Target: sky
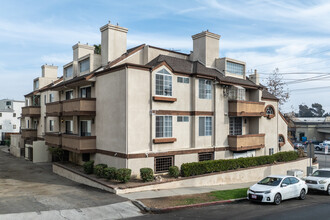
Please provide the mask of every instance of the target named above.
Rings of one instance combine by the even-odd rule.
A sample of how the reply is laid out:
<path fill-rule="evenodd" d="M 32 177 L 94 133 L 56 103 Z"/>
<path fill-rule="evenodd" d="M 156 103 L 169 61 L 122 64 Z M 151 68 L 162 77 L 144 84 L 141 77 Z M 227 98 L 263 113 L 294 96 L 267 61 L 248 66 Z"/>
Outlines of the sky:
<path fill-rule="evenodd" d="M 72 61 L 72 46 L 78 42 L 91 44 L 100 44 L 101 38 L 99 28 L 110 21 L 121 26 L 129 29 L 127 36 L 128 48 L 144 43 L 151 45 L 188 53 L 192 50 L 192 41 L 191 36 L 205 30 L 221 35 L 220 42 L 220 57 L 229 57 L 246 62 L 247 75 L 256 68 L 259 73 L 263 84 L 277 67 L 290 93 L 290 100 L 281 108 L 282 112 L 297 111 L 299 104 L 321 103 L 326 111 L 330 113 L 330 85 L 330 1 L 312 0 L 304 1 L 270 0 L 237 0 L 233 1 L 217 0 L 180 0 L 172 1 L 142 0 L 138 1 L 132 0 L 95 0 L 91 1 L 59 0 L 48 0 L 20 1 L 12 0 L 2 2 L 0 9 L 0 98 L 24 99 L 24 95 L 32 91 L 33 80 L 41 75 L 41 64 L 53 64 L 59 66 L 59 77 L 63 71 L 63 65 Z"/>

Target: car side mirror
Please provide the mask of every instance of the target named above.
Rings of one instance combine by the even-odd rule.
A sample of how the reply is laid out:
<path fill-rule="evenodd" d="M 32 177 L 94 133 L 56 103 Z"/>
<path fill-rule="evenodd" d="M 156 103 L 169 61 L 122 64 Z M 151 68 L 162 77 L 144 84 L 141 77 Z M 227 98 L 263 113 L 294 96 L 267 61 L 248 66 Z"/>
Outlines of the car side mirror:
<path fill-rule="evenodd" d="M 287 184 L 284 183 L 280 186 L 283 187 L 287 187 Z"/>

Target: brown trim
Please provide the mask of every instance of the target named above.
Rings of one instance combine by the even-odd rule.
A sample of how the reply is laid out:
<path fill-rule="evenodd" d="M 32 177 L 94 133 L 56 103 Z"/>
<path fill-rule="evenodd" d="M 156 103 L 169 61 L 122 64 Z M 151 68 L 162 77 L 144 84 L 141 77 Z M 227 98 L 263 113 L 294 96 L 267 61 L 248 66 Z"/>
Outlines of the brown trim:
<path fill-rule="evenodd" d="M 181 155 L 187 154 L 202 153 L 219 151 L 225 151 L 229 150 L 229 147 L 223 147 L 219 148 L 213 148 L 195 149 L 191 149 L 174 151 L 162 152 L 149 152 L 145 153 L 129 154 L 122 153 L 110 151 L 106 150 L 96 149 L 96 153 L 99 153 L 105 155 L 122 158 L 125 159 L 134 159 L 139 158 L 156 157 L 164 156 Z"/>
<path fill-rule="evenodd" d="M 174 53 L 182 55 L 189 56 L 189 54 L 187 54 L 179 52 L 166 49 L 153 46 L 150 46 L 149 44 L 149 48 L 157 49 L 160 50 Z"/>
<path fill-rule="evenodd" d="M 50 102 L 45 104 L 46 106 L 57 105 L 62 103 L 62 101 L 57 101 L 55 102 Z"/>
<path fill-rule="evenodd" d="M 156 69 L 157 69 L 162 66 L 166 66 L 172 73 L 173 71 L 173 69 L 168 65 L 166 61 L 163 61 L 156 66 L 152 68 L 152 72 L 153 71 Z"/>
<path fill-rule="evenodd" d="M 83 140 L 88 139 L 96 139 L 96 136 L 81 136 L 74 134 L 62 134 L 62 136 L 63 138 L 76 139 L 82 140 L 83 138 Z"/>
<path fill-rule="evenodd" d="M 71 99 L 60 101 L 63 103 L 71 102 L 84 101 L 96 101 L 96 98 L 73 98 L 75 99 Z"/>
<path fill-rule="evenodd" d="M 268 105 L 264 108 L 264 116 L 268 118 L 269 119 L 274 118 L 276 114 L 276 111 L 274 106 L 270 104 Z M 268 115 L 267 115 L 266 111 L 268 107 L 272 107 L 274 111 L 274 114 Z"/>
<path fill-rule="evenodd" d="M 214 112 L 210 111 L 184 111 L 168 110 L 153 110 L 152 113 L 155 113 L 157 115 L 180 115 L 197 116 L 213 116 L 214 114 Z"/>
<path fill-rule="evenodd" d="M 245 135 L 228 135 L 228 137 L 239 138 L 254 137 L 263 137 L 266 135 L 264 134 L 249 134 Z"/>
<path fill-rule="evenodd" d="M 69 112 L 62 112 L 62 116 L 94 116 L 96 115 L 96 111 L 73 111 Z M 57 114 L 56 116 L 58 116 Z"/>
<path fill-rule="evenodd" d="M 177 101 L 177 98 L 166 97 L 154 96 L 153 95 L 153 99 L 154 101 L 169 102 L 173 102 Z"/>
<path fill-rule="evenodd" d="M 236 100 L 230 100 L 227 102 L 232 103 L 243 103 L 254 104 L 263 105 L 266 103 L 264 102 L 260 102 L 250 101 Z"/>
<path fill-rule="evenodd" d="M 174 138 L 155 138 L 154 140 L 153 138 L 153 143 L 156 144 L 169 143 L 173 143 L 178 139 Z"/>
<path fill-rule="evenodd" d="M 287 120 L 285 118 L 280 111 L 278 112 L 281 117 L 286 124 L 289 125 Z"/>
<path fill-rule="evenodd" d="M 230 147 L 230 149 L 228 150 L 233 151 L 242 151 L 251 150 L 264 148 L 266 146 L 263 144 L 261 145 L 248 146 L 234 147 Z"/>
<path fill-rule="evenodd" d="M 45 135 L 48 136 L 52 136 L 59 137 L 63 134 L 56 132 L 46 132 Z"/>
<path fill-rule="evenodd" d="M 24 106 L 26 107 L 22 107 L 22 109 L 35 108 L 41 108 L 41 106 Z"/>
<path fill-rule="evenodd" d="M 95 73 L 95 76 L 100 76 L 114 72 L 122 70 L 126 68 L 130 68 L 144 70 L 151 70 L 151 67 L 143 65 L 136 64 L 130 63 L 125 63 L 123 64 L 109 68 L 106 69 L 99 72 Z"/>
<path fill-rule="evenodd" d="M 62 145 L 62 149 L 72 152 L 80 154 L 83 153 L 96 153 L 96 149 L 90 149 L 82 150 L 78 150 L 68 147 Z"/>
<path fill-rule="evenodd" d="M 125 59 L 134 54 L 143 48 L 144 48 L 145 44 L 143 44 L 139 46 L 129 53 L 127 53 L 127 52 L 122 55 L 118 58 L 108 64 L 110 67 L 115 65 Z"/>
<path fill-rule="evenodd" d="M 215 76 L 211 76 L 202 74 L 192 74 L 194 77 L 199 78 L 207 79 L 212 80 L 216 80 L 216 77 Z"/>
<path fill-rule="evenodd" d="M 264 116 L 264 112 L 257 113 L 253 112 L 229 112 L 229 114 L 227 115 L 232 116 L 240 116 L 245 117 L 246 115 L 246 117 L 250 116 L 255 117 L 259 117 Z"/>
<path fill-rule="evenodd" d="M 282 136 L 284 141 L 283 142 L 279 142 L 279 147 L 283 147 L 281 146 L 285 145 L 285 138 L 283 134 L 279 134 L 279 135 L 278 139 L 281 135 L 281 138 Z"/>
<path fill-rule="evenodd" d="M 40 114 L 22 114 L 23 119 L 24 118 L 27 117 L 34 118 L 38 118 L 42 115 Z"/>
<path fill-rule="evenodd" d="M 20 129 L 23 131 L 37 131 L 37 129 L 33 129 L 30 128 L 26 129 Z"/>
<path fill-rule="evenodd" d="M 225 85 L 237 85 L 241 86 L 245 88 L 254 89 L 258 89 L 262 88 L 261 86 L 257 86 L 256 84 L 256 86 L 243 84 L 241 83 L 233 83 L 219 80 L 219 83 Z"/>
<path fill-rule="evenodd" d="M 49 117 L 51 116 L 56 117 L 60 117 L 62 115 L 61 112 L 53 113 L 47 113 L 46 111 L 46 116 Z"/>

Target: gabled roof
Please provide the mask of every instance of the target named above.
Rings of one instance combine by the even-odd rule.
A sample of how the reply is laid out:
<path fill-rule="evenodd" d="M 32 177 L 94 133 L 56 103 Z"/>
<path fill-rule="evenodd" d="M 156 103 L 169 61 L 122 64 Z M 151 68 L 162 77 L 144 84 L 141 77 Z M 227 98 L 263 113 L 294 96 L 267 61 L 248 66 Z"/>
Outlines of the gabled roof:
<path fill-rule="evenodd" d="M 278 98 L 269 92 L 264 88 L 262 92 L 262 98 L 265 99 L 269 99 L 277 101 L 280 100 Z"/>
<path fill-rule="evenodd" d="M 147 64 L 145 65 L 148 66 L 155 67 L 157 66 L 163 62 L 165 62 L 172 68 L 174 72 L 186 74 L 191 75 L 195 75 L 197 74 L 204 75 L 216 78 L 223 84 L 236 84 L 244 86 L 258 88 L 263 86 L 261 86 L 257 85 L 253 82 L 248 79 L 244 79 L 226 76 L 218 70 L 214 68 L 211 68 L 205 67 L 205 65 L 198 61 L 192 61 L 174 57 L 165 55 L 159 55 L 154 59 Z"/>

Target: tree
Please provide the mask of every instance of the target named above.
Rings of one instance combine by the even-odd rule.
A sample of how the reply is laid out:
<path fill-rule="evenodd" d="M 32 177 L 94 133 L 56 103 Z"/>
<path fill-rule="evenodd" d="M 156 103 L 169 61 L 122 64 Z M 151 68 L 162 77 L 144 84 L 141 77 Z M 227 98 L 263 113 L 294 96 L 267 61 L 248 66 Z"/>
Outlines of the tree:
<path fill-rule="evenodd" d="M 322 117 L 324 115 L 325 111 L 324 109 L 323 111 L 322 105 L 318 103 L 314 103 L 313 105 L 312 103 L 312 108 L 310 108 L 311 112 L 312 112 L 314 117 Z"/>
<path fill-rule="evenodd" d="M 299 106 L 299 117 L 313 117 L 313 114 L 311 110 L 307 105 L 302 104 L 300 105 Z"/>
<path fill-rule="evenodd" d="M 101 44 L 98 45 L 94 44 L 94 53 L 97 54 L 101 54 Z"/>
<path fill-rule="evenodd" d="M 279 73 L 279 69 L 277 67 L 273 72 L 273 74 L 268 77 L 266 85 L 268 89 L 268 91 L 279 99 L 279 104 L 280 106 L 284 104 L 289 98 L 290 97 L 288 89 L 285 89 L 285 85 L 287 85 L 283 82 L 283 78 L 282 74 Z"/>
<path fill-rule="evenodd" d="M 325 110 L 324 110 L 322 105 L 318 103 L 314 103 L 310 106 L 312 107 L 308 107 L 307 105 L 303 104 L 299 105 L 299 117 L 322 117 L 329 116 L 329 113 L 325 113 Z"/>

